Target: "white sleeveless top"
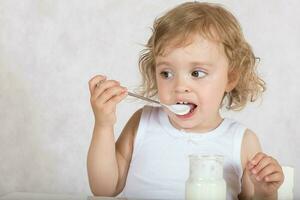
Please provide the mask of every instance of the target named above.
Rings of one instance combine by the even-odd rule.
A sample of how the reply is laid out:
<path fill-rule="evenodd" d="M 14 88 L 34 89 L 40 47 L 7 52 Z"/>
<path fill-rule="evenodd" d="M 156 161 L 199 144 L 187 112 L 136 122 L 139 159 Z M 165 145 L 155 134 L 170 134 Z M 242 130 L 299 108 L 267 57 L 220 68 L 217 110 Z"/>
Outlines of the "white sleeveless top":
<path fill-rule="evenodd" d="M 185 183 L 189 175 L 189 154 L 207 154 L 224 155 L 224 176 L 227 186 L 227 199 L 238 199 L 238 195 L 241 191 L 241 179 L 242 175 L 241 156 L 241 145 L 243 136 L 246 129 L 244 126 L 234 120 L 225 118 L 221 124 L 215 129 L 206 133 L 196 133 L 184 132 L 174 128 L 171 124 L 166 114 L 161 107 L 156 107 L 144 106 L 134 144 L 134 149 L 125 187 L 121 195 L 127 198 L 156 199 L 185 199 Z"/>

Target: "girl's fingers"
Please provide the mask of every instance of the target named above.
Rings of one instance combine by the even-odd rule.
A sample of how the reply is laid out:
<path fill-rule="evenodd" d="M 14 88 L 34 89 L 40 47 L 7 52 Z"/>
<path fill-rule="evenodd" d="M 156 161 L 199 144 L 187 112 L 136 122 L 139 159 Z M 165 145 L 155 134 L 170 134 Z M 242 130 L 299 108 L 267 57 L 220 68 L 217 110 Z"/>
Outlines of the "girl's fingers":
<path fill-rule="evenodd" d="M 127 91 L 125 91 L 120 94 L 111 98 L 105 105 L 106 107 L 110 107 L 112 108 L 118 103 L 124 99 L 127 95 Z"/>
<path fill-rule="evenodd" d="M 126 91 L 126 88 L 119 86 L 116 86 L 112 87 L 106 90 L 100 95 L 102 97 L 97 99 L 99 100 L 97 100 L 99 104 L 104 104 L 109 101 L 111 101 L 111 99 L 117 96 L 119 96 L 123 93 L 122 92 Z"/>
<path fill-rule="evenodd" d="M 262 169 L 256 174 L 256 178 L 258 181 L 262 180 L 267 176 L 277 172 L 279 171 L 277 170 L 275 165 L 271 163 L 270 163 Z"/>
<path fill-rule="evenodd" d="M 268 156 L 267 155 L 261 152 L 258 153 L 252 158 L 250 162 L 251 162 L 251 164 L 255 166 L 256 165 L 260 162 L 260 159 L 261 161 L 264 157 Z"/>
<path fill-rule="evenodd" d="M 253 174 L 257 174 L 261 172 L 260 171 L 264 169 L 265 167 L 271 163 L 272 163 L 272 158 L 268 156 L 264 157 L 260 160 L 256 166 L 251 169 L 251 171 Z"/>
<path fill-rule="evenodd" d="M 92 96 L 92 94 L 95 89 L 98 82 L 104 81 L 106 80 L 106 76 L 101 75 L 97 75 L 95 76 L 88 82 L 89 86 L 89 89 L 91 94 Z"/>
<path fill-rule="evenodd" d="M 110 88 L 115 86 L 119 86 L 119 82 L 118 82 L 114 80 L 104 80 L 100 81 L 99 83 L 99 80 L 96 84 L 94 91 L 93 90 L 91 98 L 95 100 L 105 91 Z"/>
<path fill-rule="evenodd" d="M 247 167 L 250 173 L 250 175 L 252 182 L 255 178 L 257 182 L 258 181 L 264 181 L 265 183 L 270 182 L 277 183 L 275 184 L 280 185 L 280 181 L 282 183 L 284 179 L 284 177 L 281 166 L 280 165 L 277 161 L 277 160 L 261 152 L 259 152 L 247 163 Z"/>
<path fill-rule="evenodd" d="M 247 166 L 250 171 L 252 169 L 256 166 L 252 164 L 251 161 L 248 161 Z"/>
<path fill-rule="evenodd" d="M 267 182 L 280 182 L 282 181 L 283 183 L 284 178 L 282 174 L 277 172 L 270 174 L 264 178 L 264 181 Z"/>

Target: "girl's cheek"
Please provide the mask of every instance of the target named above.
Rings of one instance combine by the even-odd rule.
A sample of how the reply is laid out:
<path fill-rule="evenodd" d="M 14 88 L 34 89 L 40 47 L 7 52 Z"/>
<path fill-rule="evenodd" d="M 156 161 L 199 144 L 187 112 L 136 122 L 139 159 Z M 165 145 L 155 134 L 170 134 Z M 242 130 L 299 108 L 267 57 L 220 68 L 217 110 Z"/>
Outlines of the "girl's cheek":
<path fill-rule="evenodd" d="M 170 101 L 171 97 L 170 98 L 171 94 L 171 93 L 168 87 L 158 87 L 158 94 L 159 98 L 162 102 L 166 102 L 165 103 Z"/>

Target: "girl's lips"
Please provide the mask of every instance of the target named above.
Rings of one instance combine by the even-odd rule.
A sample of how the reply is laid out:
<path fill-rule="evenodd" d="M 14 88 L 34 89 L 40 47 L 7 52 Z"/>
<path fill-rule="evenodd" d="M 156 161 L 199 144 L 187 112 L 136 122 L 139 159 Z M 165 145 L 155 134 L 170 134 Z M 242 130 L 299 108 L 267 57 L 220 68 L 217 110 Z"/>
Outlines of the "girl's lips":
<path fill-rule="evenodd" d="M 176 104 L 181 104 L 188 105 L 189 106 L 191 110 L 196 108 L 197 106 L 197 104 L 190 102 L 181 103 L 177 102 Z"/>
<path fill-rule="evenodd" d="M 187 119 L 193 116 L 195 112 L 196 108 L 197 110 L 197 105 L 193 104 L 189 104 L 190 108 L 191 108 L 190 112 L 184 115 L 176 115 L 178 118 L 183 119 Z"/>
<path fill-rule="evenodd" d="M 176 99 L 176 104 L 181 104 L 188 105 L 190 108 L 190 112 L 184 115 L 181 115 L 175 114 L 178 118 L 183 119 L 187 119 L 193 116 L 194 114 L 195 109 L 196 111 L 197 105 L 198 104 L 196 104 L 190 100 L 181 98 L 182 99 Z"/>

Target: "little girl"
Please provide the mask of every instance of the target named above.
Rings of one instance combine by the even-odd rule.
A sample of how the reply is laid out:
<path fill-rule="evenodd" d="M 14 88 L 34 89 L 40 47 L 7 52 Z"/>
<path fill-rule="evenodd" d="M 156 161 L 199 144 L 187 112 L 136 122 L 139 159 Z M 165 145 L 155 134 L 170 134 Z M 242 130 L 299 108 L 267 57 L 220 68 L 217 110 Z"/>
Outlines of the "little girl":
<path fill-rule="evenodd" d="M 255 63 L 255 57 L 251 48 L 244 38 L 239 24 L 235 17 L 221 6 L 208 3 L 191 2 L 181 4 L 154 21 L 153 33 L 148 42 L 146 48 L 139 61 L 141 71 L 143 78 L 143 95 L 157 98 L 163 103 L 168 105 L 182 103 L 189 105 L 191 111 L 184 115 L 176 115 L 165 108 L 147 106 L 135 112 L 126 125 L 116 143 L 114 136 L 114 125 L 116 121 L 116 105 L 127 97 L 127 89 L 114 80 L 108 80 L 102 75 L 95 76 L 88 82 L 91 95 L 91 103 L 95 117 L 95 123 L 93 135 L 88 155 L 88 171 L 90 186 L 94 195 L 101 196 L 115 196 L 122 192 L 125 197 L 132 198 L 163 199 L 184 199 L 185 183 L 188 177 L 188 154 L 206 154 L 221 155 L 225 156 L 224 167 L 224 178 L 227 184 L 227 199 L 277 199 L 277 191 L 284 178 L 281 167 L 275 159 L 263 153 L 256 135 L 240 123 L 231 119 L 221 117 L 220 108 L 226 104 L 228 109 L 239 110 L 243 108 L 248 101 L 255 101 L 265 88 L 264 83 L 256 74 Z"/>

